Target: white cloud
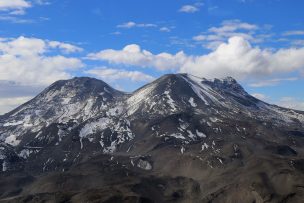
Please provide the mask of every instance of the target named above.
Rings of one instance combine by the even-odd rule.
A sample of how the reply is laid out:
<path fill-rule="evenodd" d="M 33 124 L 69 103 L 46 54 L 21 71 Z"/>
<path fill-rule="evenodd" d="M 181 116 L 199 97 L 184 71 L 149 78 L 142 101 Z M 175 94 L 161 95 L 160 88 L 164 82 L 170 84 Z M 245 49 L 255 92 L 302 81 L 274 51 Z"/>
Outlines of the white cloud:
<path fill-rule="evenodd" d="M 186 5 L 182 6 L 179 10 L 179 12 L 190 13 L 194 13 L 199 11 L 199 8 L 197 6 L 193 5 Z"/>
<path fill-rule="evenodd" d="M 161 27 L 160 30 L 162 32 L 171 32 L 171 29 L 167 27 Z"/>
<path fill-rule="evenodd" d="M 202 45 L 206 48 L 215 50 L 218 46 L 218 45 L 224 42 L 228 39 L 232 37 L 238 36 L 243 38 L 251 42 L 255 42 L 256 43 L 264 41 L 265 39 L 270 37 L 270 35 L 262 34 L 256 34 L 256 31 L 260 28 L 257 25 L 244 22 L 243 22 L 239 20 L 227 20 L 222 22 L 220 27 L 213 27 L 209 28 L 207 32 L 197 35 L 192 38 L 194 41 L 202 43 Z"/>
<path fill-rule="evenodd" d="M 0 115 L 4 114 L 10 111 L 33 98 L 31 97 L 15 97 L 11 98 L 0 98 Z"/>
<path fill-rule="evenodd" d="M 68 57 L 55 53 L 54 52 L 52 56 L 53 47 L 49 45 L 49 41 L 35 38 L 27 38 L 22 36 L 18 38 L 6 39 L 0 40 L 0 80 L 15 81 L 24 84 L 40 84 L 47 85 L 59 79 L 63 79 L 71 77 L 70 71 L 77 69 L 83 66 L 82 61 L 76 58 Z"/>
<path fill-rule="evenodd" d="M 300 35 L 304 35 L 304 30 L 295 30 L 291 31 L 288 31 L 283 33 L 283 36 L 289 36 Z"/>
<path fill-rule="evenodd" d="M 31 23 L 36 21 L 37 20 L 29 19 L 25 19 L 22 15 L 26 14 L 26 10 L 35 6 L 36 5 L 40 5 L 38 6 L 44 5 L 48 5 L 51 3 L 45 0 L 0 0 L 0 21 L 5 21 L 13 23 L 21 24 L 22 23 Z M 41 17 L 39 20 L 43 20 Z"/>
<path fill-rule="evenodd" d="M 46 0 L 34 0 L 35 3 L 39 5 L 49 5 L 52 3 L 50 1 Z"/>
<path fill-rule="evenodd" d="M 0 21 L 4 21 L 13 23 L 18 24 L 26 24 L 33 23 L 34 21 L 30 19 L 23 19 L 18 17 L 7 15 L 5 16 L 0 16 Z"/>
<path fill-rule="evenodd" d="M 299 46 L 304 46 L 304 40 L 292 40 L 291 43 L 292 45 Z"/>
<path fill-rule="evenodd" d="M 251 94 L 252 96 L 262 101 L 266 101 L 264 100 L 268 99 L 268 96 L 265 95 L 260 93 L 255 93 Z"/>
<path fill-rule="evenodd" d="M 99 68 L 93 69 L 86 71 L 86 73 L 94 76 L 103 80 L 108 81 L 113 81 L 125 79 L 128 79 L 134 82 L 149 82 L 155 79 L 155 78 L 151 76 L 141 72 L 137 71 L 132 71 L 116 69 L 109 68 L 105 67 L 103 67 Z"/>
<path fill-rule="evenodd" d="M 159 70 L 172 70 L 189 73 L 199 76 L 210 78 L 219 77 L 224 77 L 228 75 L 239 79 L 243 79 L 248 77 L 260 79 L 265 76 L 273 76 L 277 74 L 287 73 L 304 70 L 304 48 L 296 48 L 280 49 L 276 51 L 272 51 L 267 49 L 262 49 L 252 46 L 249 41 L 241 37 L 230 37 L 228 42 L 222 43 L 213 51 L 208 54 L 193 56 L 188 56 L 182 52 L 175 54 L 166 53 L 154 54 L 146 50 L 142 50 L 139 46 L 135 44 L 127 46 L 121 50 L 115 50 L 111 49 L 103 50 L 97 53 L 92 53 L 87 56 L 87 59 L 105 61 L 112 64 L 119 64 L 127 66 L 133 66 L 145 68 L 155 68 Z M 286 79 L 275 79 L 271 81 L 267 83 L 277 83 L 284 80 L 295 80 L 292 78 L 288 78 Z"/>
<path fill-rule="evenodd" d="M 157 27 L 157 25 L 156 24 L 146 23 L 148 24 L 142 23 L 136 23 L 131 21 L 129 22 L 124 23 L 116 26 L 118 27 L 116 28 L 124 28 L 128 29 L 136 27 L 143 28 L 150 28 Z"/>
<path fill-rule="evenodd" d="M 162 53 L 155 55 L 150 52 L 146 50 L 142 50 L 139 45 L 132 44 L 125 47 L 121 50 L 115 50 L 111 49 L 103 50 L 97 53 L 92 53 L 87 56 L 87 59 L 93 60 L 97 60 L 106 61 L 112 64 L 120 64 L 128 66 L 136 66 L 146 68 L 150 67 L 151 68 L 155 68 L 160 70 L 164 70 L 177 69 L 184 63 L 185 63 L 186 57 L 183 52 L 179 52 L 174 55 L 167 53 Z"/>
<path fill-rule="evenodd" d="M 31 6 L 32 5 L 28 2 L 24 0 L 1 0 L 0 3 L 0 9 L 3 10 L 21 8 L 26 8 Z"/>
<path fill-rule="evenodd" d="M 20 15 L 24 14 L 26 8 L 28 8 L 32 6 L 28 1 L 22 0 L 1 0 L 0 3 L 0 11 L 3 11 L 10 12 L 10 14 L 16 15 Z"/>
<path fill-rule="evenodd" d="M 113 35 L 121 35 L 122 33 L 118 31 L 116 31 L 109 34 Z"/>
<path fill-rule="evenodd" d="M 271 86 L 275 86 L 282 82 L 287 81 L 295 81 L 299 79 L 300 78 L 295 77 L 291 77 L 289 78 L 278 78 L 267 80 L 257 81 L 259 82 L 249 84 L 249 86 L 254 87 L 262 87 Z"/>
<path fill-rule="evenodd" d="M 238 30 L 257 30 L 258 28 L 258 26 L 256 25 L 243 22 L 242 22 L 239 20 L 225 20 L 227 21 L 223 21 L 221 27 L 211 27 L 209 30 L 209 32 L 220 33 L 234 32 Z"/>
<path fill-rule="evenodd" d="M 297 99 L 293 97 L 285 97 L 281 98 L 278 102 L 276 102 L 279 106 L 283 106 L 284 107 L 293 109 L 300 110 L 304 111 L 304 101 L 302 100 Z"/>
<path fill-rule="evenodd" d="M 49 41 L 48 44 L 51 48 L 58 48 L 62 50 L 63 52 L 68 54 L 70 53 L 79 52 L 83 51 L 83 49 L 77 46 L 71 44 L 55 41 Z"/>
<path fill-rule="evenodd" d="M 302 60 L 304 57 L 304 48 L 299 48 L 281 49 L 275 52 L 265 49 L 261 49 L 256 47 L 252 47 L 248 41 L 241 37 L 233 37 L 228 40 L 228 43 L 221 43 L 217 49 L 206 55 L 196 56 L 191 57 L 191 60 L 186 60 L 186 62 L 179 71 L 191 73 L 195 75 L 213 78 L 214 77 L 221 77 L 229 75 L 239 79 L 245 78 L 249 76 L 252 77 L 257 77 L 279 73 L 285 73 L 295 71 L 300 71 L 304 69 L 304 61 Z"/>

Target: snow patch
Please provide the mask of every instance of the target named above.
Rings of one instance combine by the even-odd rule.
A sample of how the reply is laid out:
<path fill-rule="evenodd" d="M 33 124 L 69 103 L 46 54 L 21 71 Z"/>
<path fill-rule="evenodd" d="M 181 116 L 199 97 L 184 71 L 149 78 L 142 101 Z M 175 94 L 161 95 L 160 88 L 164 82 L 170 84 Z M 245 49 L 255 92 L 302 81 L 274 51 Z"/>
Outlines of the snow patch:
<path fill-rule="evenodd" d="M 165 94 L 167 98 L 167 102 L 170 106 L 173 111 L 176 111 L 177 110 L 174 100 L 171 98 L 170 93 L 169 91 L 165 91 L 164 94 Z"/>
<path fill-rule="evenodd" d="M 139 160 L 137 164 L 137 168 L 138 167 L 144 170 L 152 170 L 152 165 L 147 161 L 140 159 Z"/>
<path fill-rule="evenodd" d="M 198 137 L 202 138 L 206 138 L 207 137 L 204 133 L 200 132 L 197 130 L 196 129 L 196 133 Z"/>
<path fill-rule="evenodd" d="M 181 154 L 184 154 L 185 150 L 184 146 L 182 146 L 181 149 Z"/>
<path fill-rule="evenodd" d="M 15 126 L 23 124 L 23 121 L 14 121 L 6 123 L 3 125 L 4 127 Z"/>
<path fill-rule="evenodd" d="M 10 135 L 10 136 L 5 139 L 5 143 L 10 144 L 10 145 L 15 146 L 19 145 L 20 141 L 21 140 L 17 140 L 17 136 L 13 134 Z"/>
<path fill-rule="evenodd" d="M 190 105 L 193 107 L 197 107 L 197 104 L 195 103 L 193 98 L 191 97 L 189 100 Z"/>
<path fill-rule="evenodd" d="M 201 151 L 205 151 L 204 150 L 209 148 L 209 145 L 205 143 L 202 145 Z"/>

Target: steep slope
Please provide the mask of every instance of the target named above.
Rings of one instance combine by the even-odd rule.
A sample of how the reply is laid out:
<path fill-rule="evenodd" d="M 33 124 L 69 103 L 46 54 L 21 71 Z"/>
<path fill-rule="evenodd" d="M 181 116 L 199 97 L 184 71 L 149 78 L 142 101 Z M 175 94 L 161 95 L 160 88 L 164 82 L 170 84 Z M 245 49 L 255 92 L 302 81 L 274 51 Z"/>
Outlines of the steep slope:
<path fill-rule="evenodd" d="M 304 196 L 303 186 L 304 176 L 304 113 L 268 104 L 251 96 L 232 77 L 210 80 L 185 74 L 169 74 L 160 78 L 130 94 L 119 92 L 101 81 L 90 78 L 75 78 L 71 80 L 56 82 L 32 100 L 0 118 L 0 137 L 5 146 L 2 153 L 10 152 L 15 161 L 7 161 L 8 154 L 2 159 L 4 163 L 11 163 L 18 176 L 8 176 L 8 171 L 2 174 L 2 182 L 13 180 L 18 182 L 25 179 L 17 192 L 9 194 L 10 190 L 0 187 L 0 196 L 4 198 L 19 195 L 13 202 L 21 202 L 28 198 L 27 194 L 34 194 L 36 198 L 45 201 L 55 197 L 49 194 L 59 194 L 58 198 L 74 202 L 96 201 L 129 202 L 143 201 L 159 202 L 299 202 Z M 62 191 L 61 185 L 67 186 Z"/>

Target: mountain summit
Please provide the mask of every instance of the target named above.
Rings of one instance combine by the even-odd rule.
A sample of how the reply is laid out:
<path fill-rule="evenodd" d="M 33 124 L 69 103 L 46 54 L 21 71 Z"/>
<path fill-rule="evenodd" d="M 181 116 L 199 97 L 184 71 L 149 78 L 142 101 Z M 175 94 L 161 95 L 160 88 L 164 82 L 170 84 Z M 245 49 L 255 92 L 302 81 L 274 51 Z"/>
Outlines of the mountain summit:
<path fill-rule="evenodd" d="M 241 202 L 299 202 L 303 199 L 304 165 L 304 113 L 268 104 L 249 95 L 236 80 L 230 77 L 210 80 L 187 74 L 168 74 L 131 93 L 125 93 L 114 89 L 104 82 L 93 78 L 76 78 L 56 82 L 33 99 L 0 118 L 0 164 L 2 164 L 1 185 L 11 181 L 11 187 L 0 187 L 0 197 L 5 202 L 21 202 L 31 197 L 39 201 L 98 202 Z"/>

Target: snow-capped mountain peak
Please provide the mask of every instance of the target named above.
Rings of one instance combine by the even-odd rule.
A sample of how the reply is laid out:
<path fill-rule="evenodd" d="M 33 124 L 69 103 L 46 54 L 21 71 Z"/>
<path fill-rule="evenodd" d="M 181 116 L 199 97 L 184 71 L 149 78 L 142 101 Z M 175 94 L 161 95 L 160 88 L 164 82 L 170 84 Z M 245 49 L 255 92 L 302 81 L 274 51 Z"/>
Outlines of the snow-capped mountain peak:
<path fill-rule="evenodd" d="M 213 140 L 205 141 L 215 135 L 219 135 L 225 130 L 227 134 L 241 132 L 241 127 L 236 127 L 231 123 L 249 121 L 256 123 L 270 124 L 290 129 L 302 128 L 304 124 L 304 117 L 303 113 L 267 104 L 249 95 L 236 80 L 230 77 L 211 80 L 187 74 L 168 74 L 156 80 L 129 94 L 116 90 L 104 82 L 93 78 L 77 78 L 56 82 L 46 89 L 35 98 L 0 118 L 0 140 L 11 146 L 15 147 L 17 154 L 24 159 L 33 159 L 37 156 L 52 158 L 54 164 L 60 162 L 60 158 L 70 160 L 73 164 L 80 155 L 99 151 L 103 153 L 113 153 L 121 151 L 135 153 L 138 149 L 134 148 L 136 141 L 143 139 L 164 139 L 165 143 L 172 142 L 184 145 L 181 152 L 185 153 L 185 146 L 190 144 L 204 141 L 204 149 L 212 145 Z M 228 126 L 223 125 L 229 122 Z M 147 146 L 144 150 L 152 146 Z"/>

